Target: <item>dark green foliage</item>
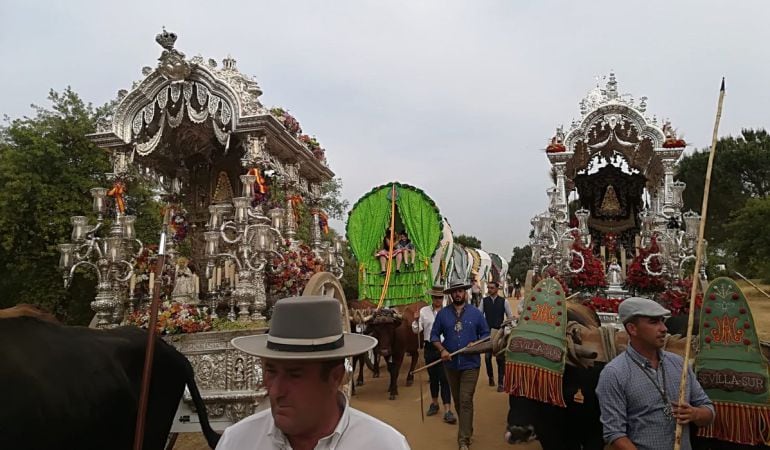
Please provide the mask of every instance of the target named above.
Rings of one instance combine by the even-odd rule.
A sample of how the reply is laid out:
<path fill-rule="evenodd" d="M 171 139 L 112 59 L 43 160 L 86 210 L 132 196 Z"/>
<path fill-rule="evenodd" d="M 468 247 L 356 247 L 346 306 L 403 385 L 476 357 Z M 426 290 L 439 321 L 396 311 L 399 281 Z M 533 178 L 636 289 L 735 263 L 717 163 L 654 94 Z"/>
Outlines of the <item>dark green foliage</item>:
<path fill-rule="evenodd" d="M 513 247 L 512 256 L 509 263 L 508 272 L 510 275 L 512 281 L 517 279 L 523 284 L 526 279 L 527 272 L 531 267 L 532 250 L 530 245 L 526 245 L 522 247 Z"/>
<path fill-rule="evenodd" d="M 744 207 L 734 213 L 731 220 L 725 227 L 729 236 L 726 243 L 727 251 L 734 256 L 735 269 L 739 271 L 744 275 L 751 278 L 762 278 L 770 281 L 770 197 L 766 196 L 762 198 L 749 199 Z"/>
<path fill-rule="evenodd" d="M 482 244 L 480 240 L 474 236 L 461 234 L 462 235 L 454 236 L 454 242 L 463 246 L 477 249 L 481 249 Z"/>
<path fill-rule="evenodd" d="M 95 282 L 92 274 L 77 277 L 69 290 L 64 289 L 61 273 L 57 270 L 58 258 L 57 244 L 67 242 L 71 231 L 70 216 L 90 214 L 91 199 L 89 189 L 96 186 L 106 186 L 103 174 L 111 169 L 107 155 L 88 141 L 86 134 L 94 130 L 96 121 L 107 112 L 106 108 L 94 109 L 90 104 L 86 104 L 68 87 L 61 93 L 50 91 L 51 110 L 35 106 L 36 115 L 11 121 L 0 128 L 0 266 L 5 274 L 0 279 L 0 307 L 8 307 L 18 303 L 36 304 L 53 311 L 62 319 L 71 323 L 86 323 L 90 318 L 89 302 L 93 299 Z"/>
<path fill-rule="evenodd" d="M 739 137 L 725 137 L 718 141 L 712 173 L 705 236 L 709 243 L 709 264 L 727 264 L 729 273 L 734 268 L 749 277 L 770 277 L 770 269 L 767 262 L 770 249 L 766 242 L 766 236 L 770 236 L 770 221 L 767 214 L 767 199 L 770 194 L 770 135 L 764 130 L 743 129 Z M 704 149 L 686 157 L 680 162 L 677 178 L 687 183 L 684 195 L 684 210 L 692 209 L 697 212 L 701 211 L 705 175 L 710 149 Z"/>

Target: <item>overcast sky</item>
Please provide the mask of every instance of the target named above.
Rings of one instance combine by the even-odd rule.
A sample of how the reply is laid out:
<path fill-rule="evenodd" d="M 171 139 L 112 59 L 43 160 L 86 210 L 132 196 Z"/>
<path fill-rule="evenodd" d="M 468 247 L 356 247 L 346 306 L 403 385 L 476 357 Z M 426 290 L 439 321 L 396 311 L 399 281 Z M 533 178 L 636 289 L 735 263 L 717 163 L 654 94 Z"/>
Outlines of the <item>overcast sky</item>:
<path fill-rule="evenodd" d="M 568 125 L 579 113 L 578 103 L 599 77 L 614 69 L 621 92 L 648 96 L 648 113 L 670 119 L 688 141 L 699 149 L 710 144 L 720 77 L 727 77 L 727 94 L 720 135 L 736 134 L 743 127 L 770 127 L 770 1 L 523 1 L 452 0 L 246 1 L 2 1 L 0 9 L 0 113 L 15 117 L 31 114 L 30 103 L 44 105 L 48 90 L 70 86 L 86 100 L 101 105 L 141 76 L 141 66 L 155 66 L 161 49 L 153 40 L 163 25 L 179 35 L 176 47 L 189 57 L 198 54 L 220 60 L 231 53 L 242 72 L 255 76 L 263 90 L 263 104 L 288 108 L 308 134 L 315 134 L 326 150 L 330 166 L 344 181 L 344 196 L 352 203 L 375 186 L 394 180 L 419 186 L 430 195 L 453 226 L 455 233 L 477 235 L 486 250 L 510 257 L 512 246 L 526 244 L 530 218 L 545 208 L 549 166 L 542 150 L 557 125 Z"/>

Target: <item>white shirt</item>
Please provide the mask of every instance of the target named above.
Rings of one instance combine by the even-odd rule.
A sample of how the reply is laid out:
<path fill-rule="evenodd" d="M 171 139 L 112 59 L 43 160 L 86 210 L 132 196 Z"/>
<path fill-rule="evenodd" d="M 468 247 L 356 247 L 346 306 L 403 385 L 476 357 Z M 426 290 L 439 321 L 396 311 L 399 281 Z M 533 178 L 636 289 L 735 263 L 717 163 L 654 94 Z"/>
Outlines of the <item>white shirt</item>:
<path fill-rule="evenodd" d="M 437 313 L 442 308 L 435 309 L 431 304 L 420 308 L 418 320 L 417 319 L 412 325 L 412 329 L 415 334 L 423 332 L 424 341 L 430 341 L 431 332 Z"/>
<path fill-rule="evenodd" d="M 332 434 L 319 440 L 314 450 L 411 450 L 404 436 L 389 425 L 371 416 L 349 406 L 342 394 L 340 401 L 345 405 L 341 418 Z M 269 408 L 244 419 L 226 429 L 215 450 L 292 450 L 291 445 L 285 435 L 275 425 Z"/>

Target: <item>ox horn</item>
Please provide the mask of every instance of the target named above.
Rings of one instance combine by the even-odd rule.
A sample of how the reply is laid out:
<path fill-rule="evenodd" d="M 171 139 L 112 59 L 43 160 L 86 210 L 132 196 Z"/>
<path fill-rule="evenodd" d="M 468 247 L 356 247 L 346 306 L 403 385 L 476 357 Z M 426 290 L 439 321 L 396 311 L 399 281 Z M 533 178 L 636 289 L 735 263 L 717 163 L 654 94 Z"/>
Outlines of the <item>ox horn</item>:
<path fill-rule="evenodd" d="M 373 315 L 368 315 L 363 317 L 363 323 L 367 323 L 371 321 L 373 317 Z"/>

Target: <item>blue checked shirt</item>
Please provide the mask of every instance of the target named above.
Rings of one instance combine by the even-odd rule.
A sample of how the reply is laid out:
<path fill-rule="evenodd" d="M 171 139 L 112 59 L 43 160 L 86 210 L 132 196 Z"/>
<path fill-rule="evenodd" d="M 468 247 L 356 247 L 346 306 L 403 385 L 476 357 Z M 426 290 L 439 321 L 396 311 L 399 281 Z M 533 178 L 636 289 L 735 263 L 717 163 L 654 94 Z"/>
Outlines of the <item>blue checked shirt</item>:
<path fill-rule="evenodd" d="M 458 319 L 454 306 L 450 305 L 441 309 L 436 316 L 431 332 L 431 342 L 441 342 L 442 334 L 444 338 L 442 345 L 451 353 L 466 346 L 471 342 L 480 340 L 490 335 L 490 331 L 485 318 L 479 309 L 467 303 Z M 480 354 L 474 354 L 465 355 L 461 353 L 453 357 L 451 361 L 444 363 L 447 368 L 453 370 L 460 370 L 475 369 L 480 367 Z M 462 323 L 461 331 L 456 331 L 458 322 Z"/>
<path fill-rule="evenodd" d="M 639 450 L 660 450 L 673 448 L 675 436 L 675 420 L 666 417 L 663 412 L 664 404 L 661 395 L 652 382 L 630 358 L 640 363 L 658 386 L 663 387 L 663 370 L 665 370 L 666 392 L 669 402 L 677 402 L 679 395 L 679 384 L 684 358 L 671 352 L 661 351 L 658 370 L 653 369 L 651 363 L 629 345 L 626 351 L 615 358 L 602 370 L 596 390 L 600 406 L 604 440 L 609 444 L 622 437 L 628 437 Z M 685 395 L 685 401 L 694 407 L 706 406 L 714 413 L 713 404 L 704 391 L 690 367 L 687 380 L 689 390 Z M 684 426 L 682 438 L 682 450 L 691 450 L 689 427 Z"/>

